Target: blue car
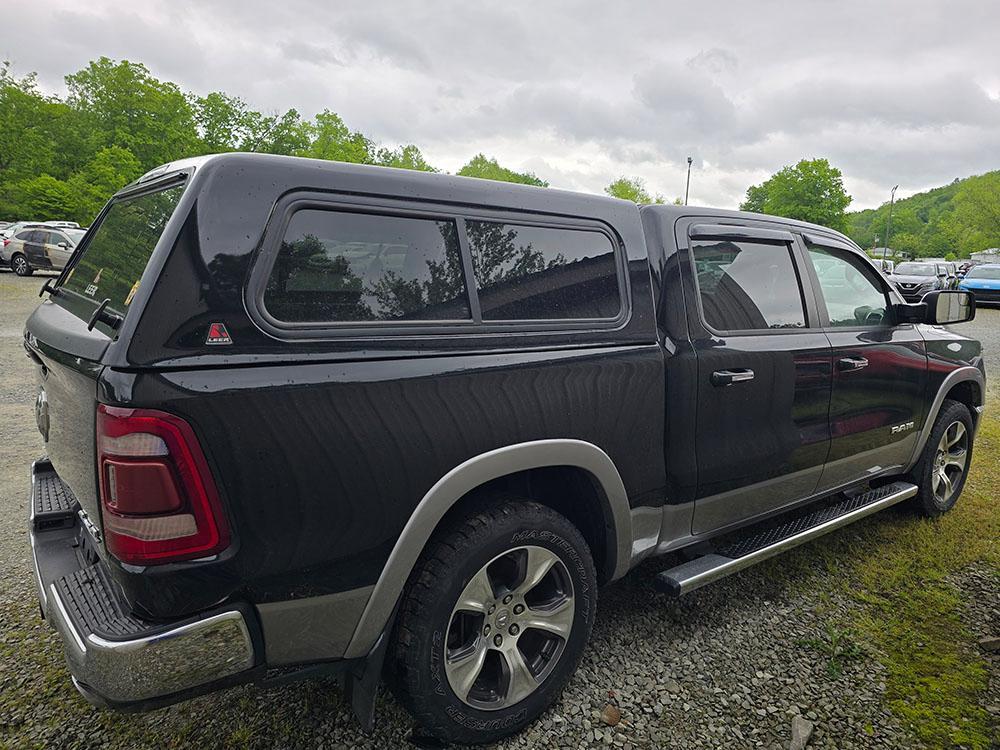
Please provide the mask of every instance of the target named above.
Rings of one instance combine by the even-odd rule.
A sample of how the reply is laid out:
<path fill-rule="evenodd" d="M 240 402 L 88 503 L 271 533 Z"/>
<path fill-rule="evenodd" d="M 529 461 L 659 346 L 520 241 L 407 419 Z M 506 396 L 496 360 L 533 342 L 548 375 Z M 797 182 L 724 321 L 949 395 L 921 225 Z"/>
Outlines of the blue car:
<path fill-rule="evenodd" d="M 977 304 L 988 303 L 1000 303 L 1000 264 L 982 264 L 970 268 L 965 277 L 960 283 L 959 288 L 974 293 Z"/>

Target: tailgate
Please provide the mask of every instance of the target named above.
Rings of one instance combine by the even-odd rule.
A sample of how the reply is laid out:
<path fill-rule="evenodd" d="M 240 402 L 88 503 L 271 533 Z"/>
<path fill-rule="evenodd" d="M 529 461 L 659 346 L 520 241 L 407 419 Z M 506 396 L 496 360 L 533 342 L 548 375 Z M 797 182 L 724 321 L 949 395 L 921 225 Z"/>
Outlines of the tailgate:
<path fill-rule="evenodd" d="M 28 320 L 25 331 L 25 350 L 35 364 L 36 397 L 35 406 L 36 421 L 52 465 L 77 498 L 82 508 L 95 523 L 99 523 L 100 516 L 95 473 L 95 419 L 97 395 L 97 380 L 102 368 L 100 360 L 110 340 L 97 330 L 87 331 L 86 323 L 64 309 L 50 302 L 45 302 L 37 308 Z"/>

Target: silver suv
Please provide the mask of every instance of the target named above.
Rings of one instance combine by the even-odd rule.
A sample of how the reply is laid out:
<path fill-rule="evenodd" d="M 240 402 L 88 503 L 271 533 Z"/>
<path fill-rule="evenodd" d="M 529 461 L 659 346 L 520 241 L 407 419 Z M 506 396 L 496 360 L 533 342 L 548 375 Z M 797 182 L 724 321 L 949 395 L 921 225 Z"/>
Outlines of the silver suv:
<path fill-rule="evenodd" d="M 22 229 L 8 239 L 3 239 L 3 247 L 0 251 L 0 261 L 11 268 L 18 276 L 29 276 L 36 270 L 62 270 L 85 233 L 85 229 L 75 228 L 57 228 L 37 225 Z"/>

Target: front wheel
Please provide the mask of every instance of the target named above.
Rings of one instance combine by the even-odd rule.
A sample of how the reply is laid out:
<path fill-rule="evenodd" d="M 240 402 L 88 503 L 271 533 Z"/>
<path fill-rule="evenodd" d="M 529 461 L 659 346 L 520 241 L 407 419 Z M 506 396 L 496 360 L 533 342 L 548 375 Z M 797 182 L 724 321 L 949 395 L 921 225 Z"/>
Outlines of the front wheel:
<path fill-rule="evenodd" d="M 505 500 L 455 524 L 429 544 L 410 579 L 397 625 L 393 662 L 397 695 L 425 730 L 445 741 L 472 744 L 493 742 L 526 726 L 554 701 L 578 665 L 591 630 L 596 609 L 596 574 L 590 551 L 580 532 L 563 516 L 542 505 L 524 500 Z"/>
<path fill-rule="evenodd" d="M 13 255 L 10 262 L 10 266 L 16 275 L 23 277 L 30 276 L 33 272 L 33 270 L 23 254 L 18 253 Z"/>
<path fill-rule="evenodd" d="M 912 502 L 923 515 L 938 516 L 951 509 L 957 501 L 965 483 L 971 459 L 973 443 L 973 422 L 968 408 L 959 401 L 945 400 L 941 408 L 920 459 L 909 476 L 920 489 Z"/>

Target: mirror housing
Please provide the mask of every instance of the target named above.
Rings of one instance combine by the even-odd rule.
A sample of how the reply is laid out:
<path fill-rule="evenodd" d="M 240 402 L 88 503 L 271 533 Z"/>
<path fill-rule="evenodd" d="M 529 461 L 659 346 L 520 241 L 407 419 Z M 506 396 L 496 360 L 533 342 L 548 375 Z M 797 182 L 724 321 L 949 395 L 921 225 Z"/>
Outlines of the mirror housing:
<path fill-rule="evenodd" d="M 926 293 L 918 304 L 898 304 L 893 306 L 897 323 L 924 323 L 934 325 L 944 325 L 965 322 L 975 318 L 975 296 L 970 292 L 959 290 L 939 290 Z"/>
<path fill-rule="evenodd" d="M 64 242 L 60 242 L 55 246 L 65 249 L 67 249 L 69 246 L 67 242 L 63 241 Z"/>

